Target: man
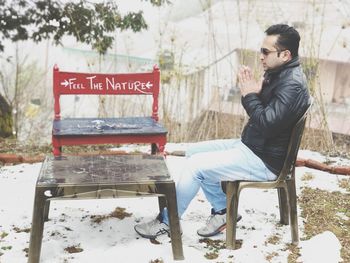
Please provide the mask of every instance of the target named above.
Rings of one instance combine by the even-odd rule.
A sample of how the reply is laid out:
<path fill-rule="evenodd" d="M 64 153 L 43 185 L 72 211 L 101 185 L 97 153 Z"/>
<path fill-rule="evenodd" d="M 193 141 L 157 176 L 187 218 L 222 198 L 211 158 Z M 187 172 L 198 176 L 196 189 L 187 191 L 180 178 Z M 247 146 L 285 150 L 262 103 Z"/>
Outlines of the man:
<path fill-rule="evenodd" d="M 178 211 L 180 218 L 201 187 L 212 207 L 211 214 L 205 226 L 197 231 L 198 235 L 205 237 L 213 236 L 225 229 L 226 225 L 226 197 L 221 188 L 221 181 L 226 179 L 233 180 L 244 180 L 267 181 L 276 179 L 282 168 L 293 126 L 306 110 L 309 104 L 309 95 L 306 80 L 299 62 L 298 51 L 300 38 L 299 34 L 294 28 L 287 25 L 279 24 L 270 27 L 265 31 L 266 35 L 262 43 L 260 59 L 265 72 L 263 81 L 255 81 L 250 68 L 243 66 L 238 73 L 242 105 L 249 116 L 249 120 L 244 129 L 240 140 L 231 139 L 227 140 L 216 140 L 197 143 L 186 152 L 186 166 L 183 174 L 177 185 L 177 197 Z M 169 233 L 168 213 L 165 208 L 156 218 L 150 222 L 135 225 L 135 232 L 146 238 L 154 238 L 162 234 Z M 241 216 L 236 219 L 240 220 Z"/>

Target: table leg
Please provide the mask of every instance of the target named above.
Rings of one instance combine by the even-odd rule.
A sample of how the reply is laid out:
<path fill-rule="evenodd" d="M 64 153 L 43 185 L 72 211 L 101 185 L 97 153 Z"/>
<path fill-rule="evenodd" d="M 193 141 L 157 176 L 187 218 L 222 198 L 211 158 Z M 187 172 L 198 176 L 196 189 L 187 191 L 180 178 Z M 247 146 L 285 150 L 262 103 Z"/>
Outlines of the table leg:
<path fill-rule="evenodd" d="M 184 259 L 182 243 L 181 232 L 178 214 L 176 196 L 175 183 L 173 182 L 174 183 L 164 184 L 160 186 L 159 187 L 159 193 L 161 193 L 165 195 L 166 200 L 169 219 L 170 231 L 171 240 L 174 260 L 182 260 Z"/>
<path fill-rule="evenodd" d="M 30 235 L 30 242 L 28 258 L 28 263 L 39 263 L 40 258 L 41 246 L 43 234 L 44 223 L 44 219 L 45 215 L 44 216 L 45 203 L 47 198 L 44 193 L 45 189 L 36 188 L 35 195 L 33 210 L 32 223 Z"/>
<path fill-rule="evenodd" d="M 163 196 L 159 196 L 158 199 L 159 208 L 159 212 L 162 212 L 165 207 L 167 206 L 166 203 L 166 198 Z"/>
<path fill-rule="evenodd" d="M 44 211 L 44 221 L 47 222 L 48 220 L 50 205 L 50 201 L 49 199 L 45 202 Z"/>

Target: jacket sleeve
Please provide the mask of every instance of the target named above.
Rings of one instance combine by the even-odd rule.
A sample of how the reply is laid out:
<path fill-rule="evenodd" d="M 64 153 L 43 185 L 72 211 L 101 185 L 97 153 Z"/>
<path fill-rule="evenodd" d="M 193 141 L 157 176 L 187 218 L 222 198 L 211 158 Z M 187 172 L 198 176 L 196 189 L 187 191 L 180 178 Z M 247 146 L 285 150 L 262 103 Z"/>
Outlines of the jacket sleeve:
<path fill-rule="evenodd" d="M 270 138 L 275 136 L 295 122 L 297 117 L 295 105 L 298 99 L 298 95 L 301 91 L 301 84 L 296 81 L 289 81 L 275 88 L 273 96 L 267 105 L 264 106 L 257 93 L 248 94 L 241 99 L 243 106 L 250 118 L 253 124 L 265 138 Z"/>

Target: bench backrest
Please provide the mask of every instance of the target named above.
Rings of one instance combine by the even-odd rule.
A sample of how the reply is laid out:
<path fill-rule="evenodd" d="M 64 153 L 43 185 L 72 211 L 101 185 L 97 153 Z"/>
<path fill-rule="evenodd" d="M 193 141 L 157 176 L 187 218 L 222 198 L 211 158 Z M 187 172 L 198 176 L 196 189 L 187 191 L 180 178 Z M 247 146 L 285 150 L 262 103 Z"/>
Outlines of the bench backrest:
<path fill-rule="evenodd" d="M 160 72 L 158 67 L 154 66 L 152 72 L 142 73 L 131 73 L 111 74 L 68 72 L 60 71 L 57 65 L 55 65 L 53 71 L 54 112 L 54 116 L 55 120 L 60 119 L 60 95 L 76 95 L 80 94 L 91 95 L 150 95 L 153 97 L 152 112 L 152 118 L 158 122 L 158 99 L 160 83 Z"/>

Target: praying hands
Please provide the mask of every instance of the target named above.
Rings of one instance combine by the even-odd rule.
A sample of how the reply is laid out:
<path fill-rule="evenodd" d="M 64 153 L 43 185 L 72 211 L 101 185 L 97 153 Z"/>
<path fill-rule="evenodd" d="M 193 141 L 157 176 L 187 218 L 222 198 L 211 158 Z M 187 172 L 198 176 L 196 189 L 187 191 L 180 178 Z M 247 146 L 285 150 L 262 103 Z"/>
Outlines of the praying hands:
<path fill-rule="evenodd" d="M 239 69 L 238 74 L 239 86 L 241 93 L 241 94 L 244 98 L 247 94 L 252 93 L 260 93 L 262 86 L 263 79 L 259 80 L 261 81 L 256 81 L 253 76 L 250 68 L 246 66 L 243 66 Z"/>

